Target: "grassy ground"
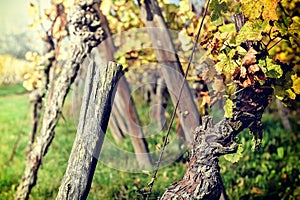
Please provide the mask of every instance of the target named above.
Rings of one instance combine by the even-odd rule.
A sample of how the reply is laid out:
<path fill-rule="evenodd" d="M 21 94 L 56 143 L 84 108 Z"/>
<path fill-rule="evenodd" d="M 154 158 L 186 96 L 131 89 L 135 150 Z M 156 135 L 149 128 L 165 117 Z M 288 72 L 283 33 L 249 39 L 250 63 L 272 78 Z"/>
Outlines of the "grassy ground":
<path fill-rule="evenodd" d="M 300 154 L 299 129 L 295 128 L 293 133 L 283 129 L 278 119 L 272 115 L 266 115 L 264 118 L 264 123 L 266 127 L 263 146 L 261 151 L 251 151 L 251 138 L 246 131 L 241 135 L 240 141 L 244 143 L 244 152 L 242 157 L 239 162 L 232 164 L 221 157 L 221 166 L 222 176 L 230 199 L 300 199 L 300 163 L 299 158 Z M 13 199 L 17 185 L 22 175 L 24 168 L 24 158 L 28 137 L 30 117 L 30 105 L 28 101 L 28 96 L 24 91 L 21 86 L 0 87 L 0 199 Z M 31 199 L 54 199 L 55 197 L 67 164 L 69 153 L 71 149 L 76 132 L 76 121 L 72 117 L 70 99 L 66 103 L 63 113 L 66 119 L 60 121 L 56 129 L 56 135 L 39 172 L 37 184 L 34 188 L 31 195 Z M 143 199 L 141 194 L 146 187 L 151 178 L 152 173 L 129 173 L 120 171 L 109 167 L 104 162 L 98 162 L 91 190 L 88 199 Z M 182 160 L 178 162 L 174 162 L 160 170 L 158 174 L 158 179 L 155 183 L 154 187 L 153 196 L 157 196 L 163 193 L 166 187 L 181 178 L 186 168 L 186 164 Z M 162 140 L 161 134 L 154 136 L 148 140 L 150 149 L 154 150 Z M 118 145 L 120 149 L 132 151 L 132 149 L 129 138 L 125 138 L 124 142 Z M 139 113 L 142 115 L 147 113 L 147 108 L 139 107 Z M 147 117 L 141 116 L 142 123 L 146 123 Z M 106 138 L 111 139 L 109 132 Z M 17 147 L 13 153 L 14 146 Z"/>

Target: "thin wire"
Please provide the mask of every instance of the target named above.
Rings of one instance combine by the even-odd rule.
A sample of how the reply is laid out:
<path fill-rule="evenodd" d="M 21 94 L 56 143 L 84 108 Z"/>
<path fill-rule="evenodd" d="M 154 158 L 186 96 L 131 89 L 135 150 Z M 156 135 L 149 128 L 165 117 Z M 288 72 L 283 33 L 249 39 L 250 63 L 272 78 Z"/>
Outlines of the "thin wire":
<path fill-rule="evenodd" d="M 207 4 L 205 9 L 203 17 L 201 21 L 200 26 L 197 33 L 195 42 L 194 43 L 191 54 L 188 61 L 188 65 L 185 72 L 183 81 L 182 82 L 179 93 L 178 99 L 175 106 L 174 110 L 171 117 L 169 125 L 167 131 L 162 148 L 155 168 L 153 176 L 150 183 L 148 184 L 149 188 L 148 194 L 147 195 L 146 200 L 149 200 L 154 183 L 155 179 L 156 179 L 159 168 L 162 158 L 168 139 L 170 132 L 179 104 L 180 99 L 182 94 L 183 89 L 187 76 L 188 72 L 190 68 L 193 57 L 197 44 L 198 43 L 201 31 L 204 21 L 205 16 L 206 16 L 210 0 L 207 0 Z"/>
<path fill-rule="evenodd" d="M 274 47 L 284 39 L 282 38 L 280 38 L 280 40 L 276 42 L 270 47 L 266 50 L 268 51 Z M 268 45 L 267 44 L 267 46 L 268 46 Z"/>

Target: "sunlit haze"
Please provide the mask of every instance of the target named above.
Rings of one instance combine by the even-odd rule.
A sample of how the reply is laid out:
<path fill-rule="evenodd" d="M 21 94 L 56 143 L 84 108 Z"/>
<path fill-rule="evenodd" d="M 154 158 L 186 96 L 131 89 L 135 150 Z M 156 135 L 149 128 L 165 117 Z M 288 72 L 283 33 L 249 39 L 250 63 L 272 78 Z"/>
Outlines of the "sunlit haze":
<path fill-rule="evenodd" d="M 28 26 L 30 17 L 27 14 L 27 9 L 30 2 L 29 0 L 1 0 L 0 5 L 0 30 L 1 35 L 3 34 L 7 34 L 18 31 L 25 31 Z"/>

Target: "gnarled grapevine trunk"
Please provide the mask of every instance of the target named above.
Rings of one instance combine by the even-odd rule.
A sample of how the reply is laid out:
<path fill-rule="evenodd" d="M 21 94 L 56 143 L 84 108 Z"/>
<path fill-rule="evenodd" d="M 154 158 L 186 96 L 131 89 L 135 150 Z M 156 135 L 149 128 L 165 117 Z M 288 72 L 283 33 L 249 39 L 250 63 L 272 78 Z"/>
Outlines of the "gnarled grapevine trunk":
<path fill-rule="evenodd" d="M 29 141 L 27 147 L 27 154 L 31 151 L 33 143 L 34 143 L 38 129 L 38 127 L 40 120 L 42 110 L 43 106 L 43 98 L 45 97 L 50 79 L 49 74 L 51 66 L 52 67 L 55 56 L 54 52 L 55 50 L 54 42 L 52 37 L 46 34 L 44 41 L 46 46 L 45 52 L 44 55 L 46 58 L 45 66 L 42 83 L 44 84 L 41 87 L 34 90 L 30 93 L 30 102 L 32 105 L 32 113 L 31 126 L 29 136 Z"/>
<path fill-rule="evenodd" d="M 225 118 L 216 124 L 212 125 L 212 117 L 205 116 L 202 121 L 202 125 L 196 128 L 194 135 L 194 139 L 192 153 L 187 170 L 181 181 L 170 186 L 163 195 L 161 199 L 202 199 L 207 200 L 220 198 L 223 188 L 222 181 L 218 164 L 218 157 L 222 155 L 236 152 L 237 148 L 237 145 L 235 141 L 236 136 L 245 128 L 249 128 L 255 137 L 257 142 L 256 146 L 259 146 L 262 138 L 262 126 L 261 119 L 264 112 L 270 101 L 273 94 L 273 90 L 271 87 L 271 81 L 267 80 L 262 86 L 256 79 L 254 83 L 246 87 L 237 84 L 233 101 L 234 105 L 232 109 L 232 118 Z M 236 19 L 236 26 L 237 32 L 243 26 L 244 22 L 243 14 L 235 15 Z M 253 42 L 249 41 L 245 44 L 248 48 L 248 53 L 252 51 L 251 46 Z"/>
<path fill-rule="evenodd" d="M 36 144 L 30 153 L 26 156 L 26 166 L 19 187 L 18 187 L 15 199 L 28 199 L 32 188 L 36 184 L 38 171 L 42 161 L 43 156 L 45 155 L 54 137 L 54 129 L 59 119 L 66 96 L 77 74 L 79 68 L 88 53 L 103 40 L 103 31 L 101 27 L 99 18 L 95 12 L 93 6 L 99 6 L 99 4 L 92 1 L 80 1 L 80 4 L 74 6 L 73 13 L 70 14 L 69 22 L 71 35 L 72 47 L 72 55 L 63 69 L 53 86 L 53 93 L 49 94 L 46 101 L 42 127 L 38 138 L 37 139 Z"/>
<path fill-rule="evenodd" d="M 169 187 L 164 194 L 161 199 L 219 199 L 222 189 L 222 182 L 220 174 L 220 170 L 218 164 L 218 157 L 222 155 L 232 153 L 236 151 L 237 145 L 234 140 L 237 134 L 246 128 L 250 128 L 250 131 L 254 132 L 258 137 L 262 134 L 262 130 L 261 117 L 270 100 L 274 90 L 267 84 L 263 86 L 257 85 L 253 87 L 244 88 L 238 87 L 236 91 L 240 91 L 233 101 L 235 105 L 233 109 L 233 118 L 226 118 L 214 125 L 212 125 L 212 117 L 206 116 L 203 119 L 202 126 L 197 127 L 194 137 L 193 149 L 188 168 L 182 180 Z"/>

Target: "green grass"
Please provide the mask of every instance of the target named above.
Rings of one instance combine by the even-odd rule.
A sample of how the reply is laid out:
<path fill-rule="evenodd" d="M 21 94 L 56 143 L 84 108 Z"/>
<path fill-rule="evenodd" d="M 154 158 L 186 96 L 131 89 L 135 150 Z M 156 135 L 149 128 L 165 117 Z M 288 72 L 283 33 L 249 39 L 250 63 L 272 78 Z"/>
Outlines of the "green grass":
<path fill-rule="evenodd" d="M 20 84 L 15 84 L 17 85 L 0 86 L 0 96 L 10 95 L 17 94 L 25 93 L 26 91 L 26 89 Z"/>
<path fill-rule="evenodd" d="M 263 123 L 265 127 L 264 132 L 264 137 L 262 147 L 260 150 L 251 150 L 253 144 L 252 137 L 247 131 L 243 131 L 240 135 L 240 140 L 244 145 L 245 150 L 244 155 L 239 161 L 238 163 L 229 163 L 223 158 L 220 159 L 221 170 L 223 173 L 223 179 L 230 199 L 300 199 L 300 162 L 299 158 L 300 154 L 300 143 L 299 131 L 296 132 L 284 130 L 279 120 L 267 114 L 263 119 Z"/>
<path fill-rule="evenodd" d="M 28 99 L 27 95 L 23 94 L 24 95 L 1 96 L 0 101 L 0 142 L 1 140 L 0 160 L 1 164 L 0 168 L 0 177 L 1 199 L 8 199 L 7 197 L 11 196 L 21 175 L 23 171 L 24 163 L 24 159 L 23 150 L 25 149 L 27 141 L 27 134 L 26 134 L 29 130 L 29 115 L 28 115 L 30 108 L 28 103 Z M 9 162 L 12 152 L 13 146 L 17 143 L 17 147 L 15 156 L 13 158 L 12 162 Z M 6 92 L 6 94 L 10 92 Z"/>
<path fill-rule="evenodd" d="M 0 122 L 1 126 L 0 142 L 0 162 L 6 165 L 1 165 L 0 176 L 0 199 L 13 199 L 16 188 L 21 178 L 25 166 L 24 162 L 30 122 L 30 107 L 28 94 L 18 94 L 19 88 L 9 87 L 4 95 L 0 95 Z M 69 96 L 63 110 L 63 114 L 66 120 L 61 120 L 55 130 L 56 134 L 54 139 L 43 161 L 43 163 L 39 171 L 37 185 L 33 188 L 30 199 L 55 199 L 60 183 L 66 168 L 69 155 L 72 147 L 76 132 L 77 120 L 73 118 L 71 111 L 71 99 Z M 98 162 L 91 190 L 88 199 L 129 199 L 141 197 L 143 190 L 151 179 L 151 174 L 146 172 L 142 173 L 130 173 L 124 172 L 108 167 L 106 163 Z M 182 177 L 186 166 L 182 163 L 173 163 L 170 168 L 165 167 L 158 179 L 157 184 L 153 189 L 153 194 L 157 195 L 162 193 L 166 187 Z M 126 137 L 123 143 L 119 148 L 123 150 L 133 149 L 131 145 L 130 138 Z M 16 152 L 12 161 L 8 162 L 12 149 L 19 137 Z M 107 139 L 113 140 L 108 130 Z M 161 139 L 154 139 L 152 141 L 161 142 Z"/>
<path fill-rule="evenodd" d="M 264 118 L 265 131 L 264 140 L 261 151 L 251 151 L 251 137 L 246 131 L 240 134 L 240 141 L 244 143 L 245 150 L 243 156 L 238 163 L 231 164 L 222 157 L 220 160 L 222 175 L 226 189 L 230 199 L 299 199 L 300 195 L 299 158 L 300 154 L 299 129 L 295 129 L 293 132 L 284 130 L 279 120 L 273 115 L 268 114 Z M 16 188 L 21 178 L 24 168 L 24 162 L 30 122 L 30 107 L 28 95 L 21 92 L 20 86 L 11 86 L 7 88 L 1 87 L 0 96 L 0 200 L 13 199 Z M 47 154 L 39 171 L 37 185 L 32 189 L 31 199 L 54 199 L 56 195 L 65 170 L 76 132 L 76 122 L 71 111 L 71 99 L 67 98 L 63 113 L 66 120 L 61 120 L 55 130 L 56 134 Z M 151 178 L 152 172 L 129 173 L 108 167 L 109 162 L 100 160 L 97 166 L 88 199 L 143 199 L 143 194 Z M 154 186 L 152 196 L 156 197 L 162 194 L 167 186 L 181 179 L 187 166 L 184 161 L 187 157 L 186 153 L 179 162 L 172 162 L 160 169 Z M 164 131 L 146 139 L 151 151 L 158 150 L 163 140 Z M 148 108 L 142 104 L 138 104 L 138 110 L 142 123 L 147 124 L 149 119 Z M 123 143 L 116 146 L 122 151 L 133 151 L 130 138 L 126 137 Z M 167 160 L 177 147 L 176 145 L 168 149 L 166 155 L 163 160 Z M 106 147 L 107 155 L 117 156 L 118 152 Z M 120 158 L 116 163 L 121 169 L 125 163 L 125 158 Z M 17 148 L 12 161 L 9 161 L 15 143 Z M 106 139 L 113 142 L 109 130 Z M 176 129 L 175 124 L 172 128 L 172 134 Z M 115 163 L 116 158 L 110 157 Z M 173 135 L 170 141 L 175 141 Z"/>

